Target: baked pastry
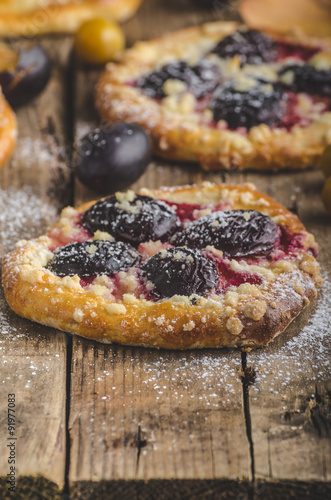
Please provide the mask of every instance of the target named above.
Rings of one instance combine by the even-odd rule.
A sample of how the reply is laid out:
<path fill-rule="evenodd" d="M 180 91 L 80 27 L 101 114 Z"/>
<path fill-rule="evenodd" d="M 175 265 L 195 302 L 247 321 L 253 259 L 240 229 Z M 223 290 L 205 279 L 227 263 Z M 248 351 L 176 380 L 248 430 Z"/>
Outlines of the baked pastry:
<path fill-rule="evenodd" d="M 165 188 L 155 190 L 143 189 L 137 194 L 131 191 L 86 204 L 76 209 L 70 207 L 63 210 L 61 218 L 45 235 L 35 240 L 18 242 L 16 249 L 3 258 L 3 286 L 8 303 L 17 314 L 35 321 L 101 342 L 173 349 L 231 346 L 248 349 L 266 345 L 291 322 L 316 294 L 316 287 L 321 281 L 318 264 L 316 260 L 317 246 L 312 235 L 307 232 L 296 216 L 249 184 L 235 185 L 204 183 L 200 185 Z"/>
<path fill-rule="evenodd" d="M 150 132 L 156 152 L 159 156 L 174 160 L 199 161 L 205 170 L 232 169 L 297 169 L 315 165 L 325 146 L 331 142 L 331 46 L 325 41 L 292 34 L 279 36 L 249 29 L 232 22 L 214 22 L 177 31 L 147 42 L 140 42 L 124 53 L 118 62 L 108 64 L 96 87 L 96 106 L 101 117 L 109 122 L 124 121 L 141 124 Z"/>
<path fill-rule="evenodd" d="M 71 33 L 76 31 L 83 22 L 89 19 L 97 17 L 101 17 L 123 21 L 132 16 L 140 5 L 141 0 L 40 0 L 0 0 L 0 36 L 10 36 L 14 35 L 23 36 L 29 36 L 48 33 Z"/>
<path fill-rule="evenodd" d="M 0 169 L 9 158 L 14 148 L 16 142 L 17 132 L 17 126 L 15 114 L 5 99 L 3 95 L 0 86 Z"/>

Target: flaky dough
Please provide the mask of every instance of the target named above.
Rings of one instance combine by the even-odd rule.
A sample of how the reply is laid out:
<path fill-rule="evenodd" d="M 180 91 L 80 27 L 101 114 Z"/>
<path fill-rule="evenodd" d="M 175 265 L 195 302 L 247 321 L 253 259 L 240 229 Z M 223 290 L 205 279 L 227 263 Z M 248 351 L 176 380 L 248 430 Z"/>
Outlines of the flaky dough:
<path fill-rule="evenodd" d="M 0 2 L 0 36 L 30 36 L 49 33 L 59 33 L 63 32 L 68 33 L 75 32 L 83 22 L 91 18 L 100 17 L 124 21 L 130 17 L 135 13 L 142 0 L 85 0 L 75 1 L 69 0 L 60 2 L 52 0 L 45 2 L 38 0 L 23 1 L 23 0 L 10 1 Z"/>
<path fill-rule="evenodd" d="M 6 298 L 10 306 L 17 314 L 37 322 L 101 342 L 171 349 L 180 349 L 227 346 L 248 349 L 266 345 L 292 321 L 316 294 L 316 285 L 320 284 L 319 265 L 307 249 L 315 246 L 314 237 L 307 232 L 296 216 L 270 198 L 256 190 L 253 185 L 218 185 L 204 182 L 202 185 L 176 187 L 153 190 L 143 189 L 139 193 L 164 200 L 198 204 L 209 203 L 230 202 L 234 209 L 254 209 L 269 215 L 275 221 L 288 227 L 291 231 L 302 235 L 304 247 L 294 259 L 278 261 L 269 266 L 255 267 L 249 271 L 260 273 L 263 278 L 262 285 L 242 284 L 220 296 L 198 297 L 194 306 L 188 297 L 178 296 L 153 302 L 126 293 L 120 302 L 106 300 L 92 289 L 88 291 L 80 286 L 79 276 L 59 278 L 44 268 L 49 257 L 49 249 L 54 245 L 54 238 L 69 241 L 73 239 L 75 226 L 69 222 L 95 202 L 89 203 L 75 210 L 69 207 L 63 211 L 61 218 L 47 234 L 35 240 L 19 242 L 16 249 L 6 256 L 3 263 L 3 285 Z"/>

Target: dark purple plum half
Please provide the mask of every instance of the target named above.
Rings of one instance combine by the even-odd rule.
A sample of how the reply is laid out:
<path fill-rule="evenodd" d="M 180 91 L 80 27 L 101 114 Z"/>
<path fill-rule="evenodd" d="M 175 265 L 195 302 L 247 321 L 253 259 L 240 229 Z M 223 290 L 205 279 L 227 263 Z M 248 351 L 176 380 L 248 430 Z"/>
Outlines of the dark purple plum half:
<path fill-rule="evenodd" d="M 217 44 L 212 51 L 221 58 L 228 59 L 233 57 L 239 54 L 242 64 L 260 64 L 264 62 L 271 62 L 277 60 L 277 43 L 268 36 L 256 30 L 239 30 L 226 37 Z"/>
<path fill-rule="evenodd" d="M 191 91 L 198 100 L 214 90 L 220 81 L 220 72 L 216 65 L 206 59 L 202 59 L 196 66 L 190 66 L 184 61 L 177 61 L 168 64 L 152 72 L 140 77 L 136 83 L 136 87 L 141 88 L 147 96 L 157 99 L 161 99 L 165 97 L 163 86 L 166 81 L 170 79 L 174 79 L 182 81 L 186 83 L 189 91 Z"/>
<path fill-rule="evenodd" d="M 170 248 L 172 249 L 162 251 L 143 262 L 140 268 L 142 281 L 151 282 L 153 286 L 151 293 L 154 299 L 169 298 L 175 295 L 180 295 L 189 296 L 193 294 L 204 296 L 217 288 L 219 277 L 218 271 L 216 266 L 212 260 L 202 255 L 199 251 L 186 248 Z"/>
<path fill-rule="evenodd" d="M 230 128 L 234 130 L 240 127 L 251 128 L 262 123 L 272 126 L 280 126 L 282 117 L 286 109 L 286 96 L 278 86 L 270 84 L 266 85 L 265 82 L 256 81 L 256 86 L 249 91 L 243 92 L 236 90 L 235 83 L 231 82 L 215 90 L 211 104 L 211 109 L 213 113 L 214 121 L 225 120 Z"/>
<path fill-rule="evenodd" d="M 290 84 L 285 84 L 283 80 L 281 80 L 282 84 L 287 88 L 296 92 L 303 92 L 314 95 L 314 94 L 327 97 L 331 97 L 331 70 L 317 70 L 312 66 L 308 64 L 304 64 L 300 65 L 289 65 L 281 69 L 279 73 L 280 77 L 289 72 L 293 73 L 293 82 Z"/>
<path fill-rule="evenodd" d="M 125 200 L 121 201 L 115 196 L 99 201 L 84 213 L 82 222 L 84 227 L 93 234 L 98 230 L 104 231 L 109 233 L 115 237 L 115 239 L 128 242 L 136 246 L 143 242 L 151 240 L 155 241 L 159 240 L 164 241 L 168 240 L 178 228 L 180 224 L 175 211 L 170 207 L 164 203 L 147 196 L 135 195 L 131 201 Z"/>
<path fill-rule="evenodd" d="M 0 82 L 4 95 L 12 106 L 20 106 L 25 104 L 39 94 L 45 87 L 49 80 L 51 73 L 51 62 L 44 48 L 39 45 L 37 45 L 30 49 L 20 51 L 18 61 L 17 67 L 15 71 L 6 71 L 0 73 Z"/>
<path fill-rule="evenodd" d="M 77 243 L 71 243 L 63 247 L 57 248 L 52 259 L 47 265 L 48 270 L 60 277 L 77 275 L 82 278 L 92 277 L 103 274 L 108 276 L 112 276 L 120 271 L 124 271 L 140 263 L 141 257 L 137 250 L 130 245 L 120 242 L 115 242 L 96 240 Z"/>
<path fill-rule="evenodd" d="M 201 218 L 191 223 L 186 229 L 174 236 L 171 242 L 177 246 L 187 245 L 192 248 L 204 249 L 209 245 L 223 251 L 226 256 L 233 257 L 243 257 L 255 255 L 266 255 L 274 248 L 278 234 L 278 227 L 269 217 L 257 211 L 247 210 L 234 210 L 232 211 L 221 211 L 212 213 Z"/>

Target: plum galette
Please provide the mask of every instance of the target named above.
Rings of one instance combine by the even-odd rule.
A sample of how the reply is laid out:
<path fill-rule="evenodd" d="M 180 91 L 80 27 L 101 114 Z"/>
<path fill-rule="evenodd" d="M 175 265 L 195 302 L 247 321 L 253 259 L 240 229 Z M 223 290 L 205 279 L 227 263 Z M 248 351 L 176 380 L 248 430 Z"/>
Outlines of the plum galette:
<path fill-rule="evenodd" d="M 10 36 L 14 35 L 23 36 L 33 36 L 44 33 L 75 32 L 80 26 L 86 20 L 98 17 L 103 17 L 122 21 L 134 14 L 142 0 L 0 0 L 0 36 Z"/>
<path fill-rule="evenodd" d="M 101 342 L 173 349 L 231 346 L 247 349 L 266 345 L 291 322 L 316 294 L 316 287 L 321 280 L 316 260 L 317 246 L 312 235 L 307 232 L 296 216 L 268 197 L 256 190 L 254 185 L 222 185 L 204 183 L 199 185 L 124 192 L 75 209 L 70 207 L 63 210 L 61 218 L 45 235 L 33 240 L 19 242 L 15 250 L 5 256 L 3 266 L 3 286 L 8 303 L 16 313 L 29 319 Z"/>
<path fill-rule="evenodd" d="M 331 143 L 331 47 L 326 42 L 298 35 L 278 36 L 249 29 L 232 22 L 216 22 L 184 29 L 147 42 L 139 42 L 123 54 L 119 61 L 108 65 L 96 88 L 96 106 L 102 118 L 111 122 L 126 121 L 142 125 L 151 133 L 156 154 L 171 159 L 200 162 L 204 169 L 211 170 L 239 168 L 268 169 L 296 169 L 315 165 L 327 143 Z"/>

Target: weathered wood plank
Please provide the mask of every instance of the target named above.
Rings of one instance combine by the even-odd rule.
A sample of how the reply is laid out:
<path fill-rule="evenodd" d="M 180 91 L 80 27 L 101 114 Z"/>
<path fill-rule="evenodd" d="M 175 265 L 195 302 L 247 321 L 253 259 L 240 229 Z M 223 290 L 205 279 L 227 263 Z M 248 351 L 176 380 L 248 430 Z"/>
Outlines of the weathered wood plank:
<path fill-rule="evenodd" d="M 330 381 L 331 329 L 330 316 L 331 298 L 330 251 L 331 239 L 330 222 L 321 202 L 322 174 L 316 170 L 293 174 L 284 174 L 262 179 L 251 173 L 248 177 L 283 204 L 297 211 L 300 218 L 309 230 L 313 232 L 320 245 L 320 261 L 325 281 L 317 298 L 290 326 L 285 333 L 265 350 L 248 353 L 248 363 L 256 373 L 256 380 L 250 391 L 250 404 L 256 478 L 270 482 L 284 480 L 308 482 L 313 481 L 323 482 L 316 491 L 325 492 L 330 491 L 331 468 L 330 409 Z M 261 484 L 260 488 L 267 490 L 269 486 Z"/>
<path fill-rule="evenodd" d="M 169 498 L 171 488 L 175 499 L 187 495 L 191 498 L 211 498 L 228 487 L 228 480 L 249 479 L 250 463 L 242 405 L 242 388 L 239 376 L 241 354 L 229 351 L 185 352 L 172 352 L 113 346 L 105 346 L 74 338 L 72 371 L 70 421 L 71 449 L 69 479 L 70 491 L 74 498 L 101 498 L 111 490 L 114 499 L 123 496 L 130 498 L 155 498 L 156 490 L 162 498 Z M 137 39 L 159 35 L 163 31 L 214 18 L 210 10 L 196 11 L 192 3 L 184 0 L 179 5 L 145 1 L 138 15 L 124 26 L 130 43 Z M 202 172 L 197 165 L 176 165 L 156 159 L 132 188 L 187 184 L 207 179 L 222 181 L 223 175 Z M 76 88 L 77 121 L 75 134 L 76 140 L 99 123 L 92 107 L 92 90 L 98 76 L 98 71 L 78 68 Z M 75 205 L 99 196 L 75 181 Z M 247 485 L 232 481 L 233 496 L 247 490 Z M 167 479 L 173 480 L 170 485 Z"/>
<path fill-rule="evenodd" d="M 16 401 L 16 491 L 15 498 L 59 498 L 65 482 L 66 436 L 66 373 L 67 367 L 66 334 L 34 324 L 15 315 L 8 307 L 1 290 L 0 303 L 0 359 L 1 369 L 0 397 L 2 410 L 0 420 L 0 428 L 2 448 L 0 455 L 0 496 L 5 499 L 9 495 L 6 475 L 9 471 L 7 443 L 9 435 L 6 422 L 8 393 L 14 393 Z M 57 218 L 59 209 L 70 202 L 70 178 L 66 155 L 66 76 L 65 71 L 71 40 L 47 39 L 42 42 L 53 61 L 53 75 L 45 91 L 30 104 L 18 110 L 19 139 L 13 158 L 0 172 L 0 218 L 1 232 L 0 251 L 1 255 L 11 250 L 18 239 L 34 237 L 44 233 L 47 227 Z M 22 47 L 24 41 L 17 44 Z"/>
<path fill-rule="evenodd" d="M 326 430 L 329 425 L 329 378 L 327 364 L 331 349 L 326 334 L 328 327 L 326 312 L 330 305 L 330 291 L 326 283 L 322 296 L 292 324 L 288 330 L 267 349 L 248 354 L 247 363 L 256 373 L 256 381 L 245 396 L 246 424 L 242 401 L 242 388 L 235 373 L 227 370 L 229 362 L 237 371 L 240 367 L 239 355 L 229 352 L 174 353 L 106 346 L 74 339 L 70 429 L 72 438 L 70 484 L 74 498 L 106 498 L 110 490 L 113 497 L 150 498 L 166 498 L 212 498 L 223 493 L 227 497 L 252 494 L 248 484 L 238 482 L 243 478 L 257 477 L 254 490 L 255 497 L 276 498 L 326 498 L 330 487 L 330 441 Z M 218 182 L 255 182 L 258 188 L 274 197 L 289 208 L 297 211 L 309 230 L 314 231 L 322 247 L 321 260 L 326 271 L 330 242 L 325 230 L 327 222 L 318 194 L 323 180 L 317 172 L 274 174 L 222 174 L 202 172 L 197 166 L 172 164 L 156 160 L 133 187 L 172 185 L 210 180 Z M 156 36 L 165 31 L 219 17 L 220 11 L 198 11 L 190 1 L 177 2 L 156 3 L 145 1 L 138 16 L 125 25 L 129 42 Z M 76 139 L 99 123 L 91 104 L 92 88 L 98 76 L 98 71 L 77 71 L 77 108 Z M 75 202 L 79 204 L 98 195 L 76 183 Z M 246 437 L 246 430 L 252 442 L 251 457 Z M 234 392 L 227 394 L 229 375 Z M 216 408 L 208 408 L 215 400 L 212 394 L 216 394 Z M 318 327 L 313 326 L 319 317 Z M 228 484 L 225 478 L 234 480 Z"/>
<path fill-rule="evenodd" d="M 113 346 L 104 346 L 74 338 L 70 420 L 69 424 L 72 442 L 69 480 L 74 498 L 87 480 L 94 483 L 96 488 L 102 486 L 102 480 L 110 484 L 117 480 L 207 479 L 241 479 L 249 476 L 249 458 L 242 413 L 241 386 L 238 376 L 241 358 L 230 351 L 186 352 L 172 352 Z"/>
<path fill-rule="evenodd" d="M 0 370 L 1 376 L 0 397 L 2 410 L 0 422 L 2 450 L 0 464 L 0 498 L 7 498 L 8 490 L 7 475 L 10 471 L 8 443 L 12 443 L 7 428 L 7 408 L 8 394 L 14 393 L 16 402 L 15 410 L 16 424 L 15 457 L 17 498 L 27 498 L 31 488 L 39 490 L 46 497 L 51 491 L 56 499 L 64 485 L 65 453 L 65 440 L 66 436 L 65 421 L 66 357 L 66 341 L 65 334 L 36 325 L 32 326 L 29 322 L 15 316 L 9 309 L 1 292 L 1 305 Z M 25 486 L 28 476 L 32 476 L 31 483 Z"/>

